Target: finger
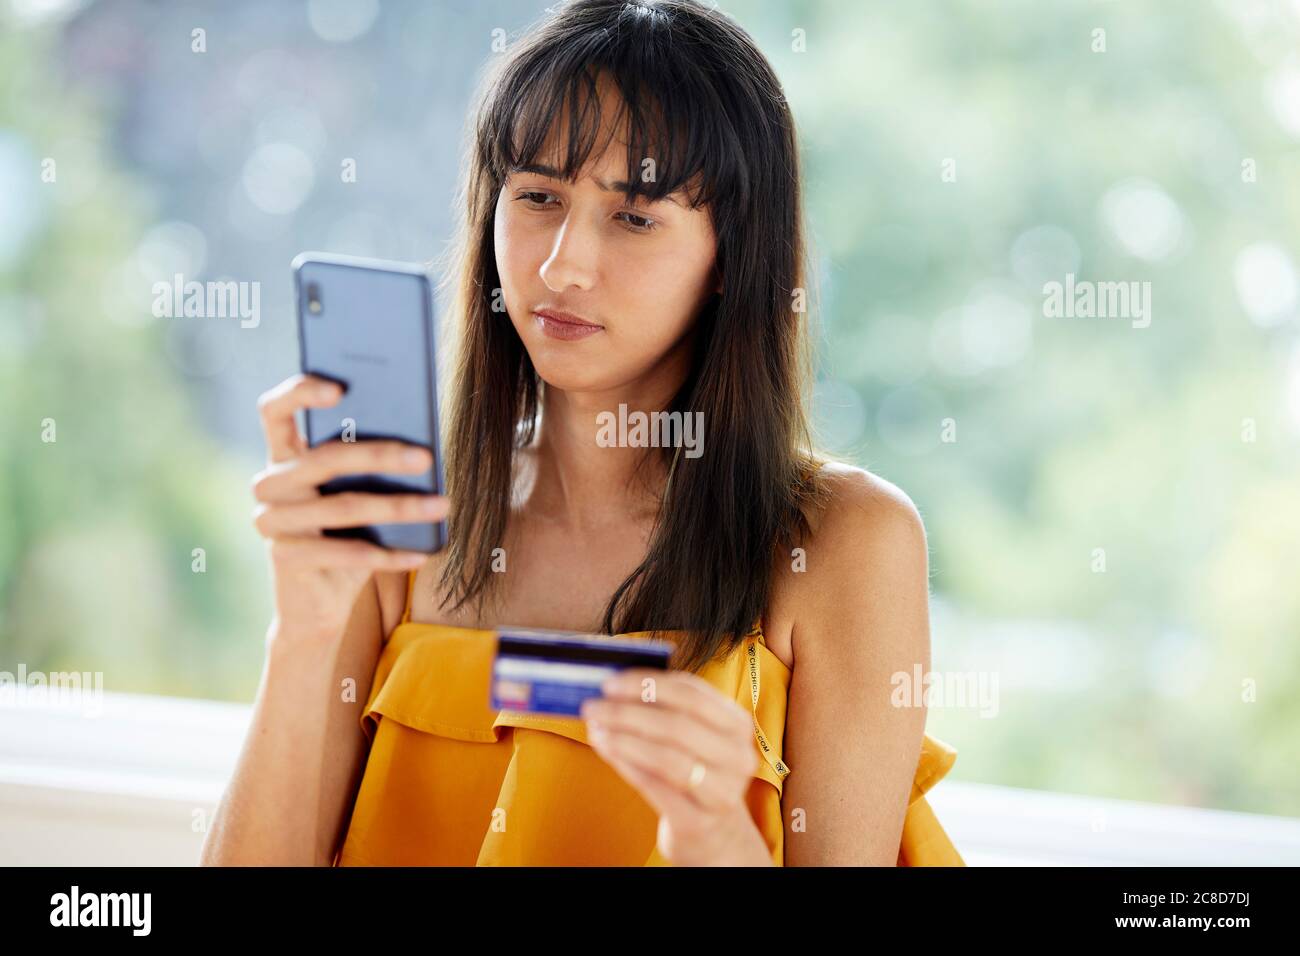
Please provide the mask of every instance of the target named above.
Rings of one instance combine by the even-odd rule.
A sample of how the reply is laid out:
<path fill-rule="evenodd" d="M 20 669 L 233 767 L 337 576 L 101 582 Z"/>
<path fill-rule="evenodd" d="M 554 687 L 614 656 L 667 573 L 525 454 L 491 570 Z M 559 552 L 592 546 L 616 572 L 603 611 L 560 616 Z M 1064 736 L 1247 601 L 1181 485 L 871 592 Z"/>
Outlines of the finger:
<path fill-rule="evenodd" d="M 254 512 L 254 526 L 263 537 L 299 535 L 326 528 L 347 528 L 375 524 L 432 522 L 446 518 L 450 509 L 449 501 L 444 495 L 396 494 L 389 495 L 345 492 L 299 502 L 259 505 Z"/>
<path fill-rule="evenodd" d="M 420 474 L 432 466 L 432 455 L 427 449 L 394 440 L 371 440 L 356 442 L 345 442 L 335 440 L 307 450 L 287 461 L 273 464 L 254 477 L 253 494 L 260 501 L 271 503 L 302 499 L 304 491 L 313 490 L 333 478 L 348 474 L 393 473 Z"/>
<path fill-rule="evenodd" d="M 734 800 L 737 792 L 743 792 L 743 783 L 736 773 L 715 765 L 705 764 L 706 770 L 703 780 L 696 787 L 689 787 L 688 783 L 696 761 L 687 753 L 677 747 L 663 744 L 610 728 L 589 735 L 593 748 L 600 754 L 613 756 L 652 776 L 700 809 L 715 812 L 720 810 Z"/>
<path fill-rule="evenodd" d="M 287 460 L 301 451 L 303 443 L 294 415 L 300 408 L 321 408 L 334 406 L 342 395 L 342 388 L 337 384 L 315 376 L 300 374 L 289 378 L 261 395 L 257 401 L 267 446 L 269 462 L 278 462 Z"/>
<path fill-rule="evenodd" d="M 695 673 L 679 670 L 661 671 L 650 668 L 629 668 L 621 671 L 605 681 L 601 688 L 604 696 L 621 700 L 642 700 L 647 694 L 652 695 L 653 700 L 667 708 L 686 712 L 699 721 L 715 728 L 726 735 L 749 731 L 750 719 L 746 711 L 732 699 L 723 694 L 712 684 Z"/>
<path fill-rule="evenodd" d="M 603 759 L 648 802 L 656 814 L 676 820 L 685 818 L 700 812 L 694 803 L 660 778 L 629 761 L 613 754 L 601 754 Z"/>
<path fill-rule="evenodd" d="M 638 700 L 594 699 L 583 702 L 582 715 L 584 719 L 659 743 L 680 746 L 701 762 L 732 768 L 739 773 L 748 773 L 756 766 L 757 756 L 750 742 L 751 732 L 747 726 L 744 734 L 723 734 L 711 725 L 702 723 L 687 713 Z"/>
<path fill-rule="evenodd" d="M 306 451 L 295 461 L 308 481 L 319 484 L 343 475 L 385 472 L 420 473 L 429 469 L 433 465 L 432 453 L 426 448 L 395 440 L 342 441 L 333 440 Z"/>
<path fill-rule="evenodd" d="M 270 557 L 279 566 L 328 567 L 399 571 L 418 568 L 428 561 L 429 555 L 414 551 L 390 550 L 363 541 L 317 537 L 273 538 L 269 542 Z"/>

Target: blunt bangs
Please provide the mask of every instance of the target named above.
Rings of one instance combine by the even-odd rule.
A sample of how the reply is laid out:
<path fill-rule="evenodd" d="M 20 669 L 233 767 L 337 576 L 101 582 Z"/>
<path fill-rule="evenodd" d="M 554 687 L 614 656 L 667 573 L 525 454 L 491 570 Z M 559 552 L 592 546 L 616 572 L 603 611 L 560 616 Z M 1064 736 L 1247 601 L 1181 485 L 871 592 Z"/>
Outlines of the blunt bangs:
<path fill-rule="evenodd" d="M 656 201 L 682 191 L 691 207 L 708 206 L 717 212 L 745 206 L 751 196 L 745 158 L 760 143 L 746 142 L 742 130 L 731 123 L 727 103 L 735 100 L 715 51 L 671 25 L 672 9 L 628 0 L 582 0 L 569 5 L 570 14 L 556 30 L 542 30 L 510 60 L 495 86 L 476 136 L 480 159 L 500 185 L 513 170 L 541 164 L 554 166 L 565 181 L 574 182 L 589 161 L 607 148 L 608 140 L 598 141 L 606 126 L 626 144 L 626 179 L 616 184 L 628 200 Z M 621 98 L 618 114 L 610 119 L 603 117 L 597 80 L 610 82 Z M 542 155 L 553 132 L 564 151 L 562 157 Z"/>

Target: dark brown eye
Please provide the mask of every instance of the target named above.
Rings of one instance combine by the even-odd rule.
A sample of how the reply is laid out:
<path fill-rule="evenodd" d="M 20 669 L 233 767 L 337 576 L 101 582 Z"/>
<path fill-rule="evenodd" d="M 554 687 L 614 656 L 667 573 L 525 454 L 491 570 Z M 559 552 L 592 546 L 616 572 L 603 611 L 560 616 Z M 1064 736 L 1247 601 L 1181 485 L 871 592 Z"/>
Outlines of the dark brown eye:
<path fill-rule="evenodd" d="M 523 200 L 536 207 L 548 206 L 554 204 L 544 202 L 545 199 L 554 198 L 549 194 L 543 192 L 533 191 L 527 191 L 518 196 L 515 201 Z"/>
<path fill-rule="evenodd" d="M 657 227 L 657 221 L 634 213 L 626 212 L 621 212 L 617 215 L 629 217 L 625 221 L 633 231 L 642 232 L 648 232 Z"/>

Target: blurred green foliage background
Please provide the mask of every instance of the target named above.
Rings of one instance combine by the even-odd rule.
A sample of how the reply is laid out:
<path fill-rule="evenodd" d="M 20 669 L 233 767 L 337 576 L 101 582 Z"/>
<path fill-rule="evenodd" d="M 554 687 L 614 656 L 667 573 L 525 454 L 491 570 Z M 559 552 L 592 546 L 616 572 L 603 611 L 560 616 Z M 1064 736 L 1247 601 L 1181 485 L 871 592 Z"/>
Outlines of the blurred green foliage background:
<path fill-rule="evenodd" d="M 1095 3 L 761 3 L 722 3 L 756 39 L 780 73 L 799 125 L 822 306 L 816 415 L 822 441 L 907 490 L 926 518 L 932 552 L 934 669 L 995 678 L 998 710 L 933 705 L 928 729 L 959 749 L 956 779 L 1289 815 L 1299 813 L 1300 639 L 1300 295 L 1296 264 L 1300 186 L 1300 4 L 1283 2 Z M 262 465 L 255 396 L 296 369 L 288 261 L 306 247 L 416 261 L 432 258 L 449 232 L 458 143 L 476 73 L 492 56 L 493 30 L 518 31 L 543 12 L 533 3 L 69 4 L 9 3 L 0 24 L 0 669 L 104 671 L 107 689 L 248 701 L 256 688 L 270 606 L 265 557 L 250 522 L 249 478 Z M 261 281 L 263 320 L 255 330 L 221 319 L 153 319 L 150 285 L 174 274 Z M 1045 316 L 1043 286 L 1071 273 L 1080 281 L 1151 283 L 1151 322 Z M 337 171 L 342 157 L 357 160 L 358 182 L 343 184 Z"/>

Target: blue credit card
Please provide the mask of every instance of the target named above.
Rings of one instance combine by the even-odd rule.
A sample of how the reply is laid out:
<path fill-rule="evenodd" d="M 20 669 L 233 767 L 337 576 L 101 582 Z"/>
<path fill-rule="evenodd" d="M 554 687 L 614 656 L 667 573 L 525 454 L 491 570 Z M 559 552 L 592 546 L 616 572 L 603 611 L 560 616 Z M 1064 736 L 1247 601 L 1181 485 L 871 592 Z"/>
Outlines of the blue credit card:
<path fill-rule="evenodd" d="M 500 628 L 491 679 L 490 706 L 495 709 L 517 712 L 581 717 L 581 703 L 588 698 L 602 696 L 601 684 L 612 675 L 631 666 L 667 670 L 675 644 L 670 641 L 658 641 L 647 638 L 619 637 L 527 628 Z"/>

